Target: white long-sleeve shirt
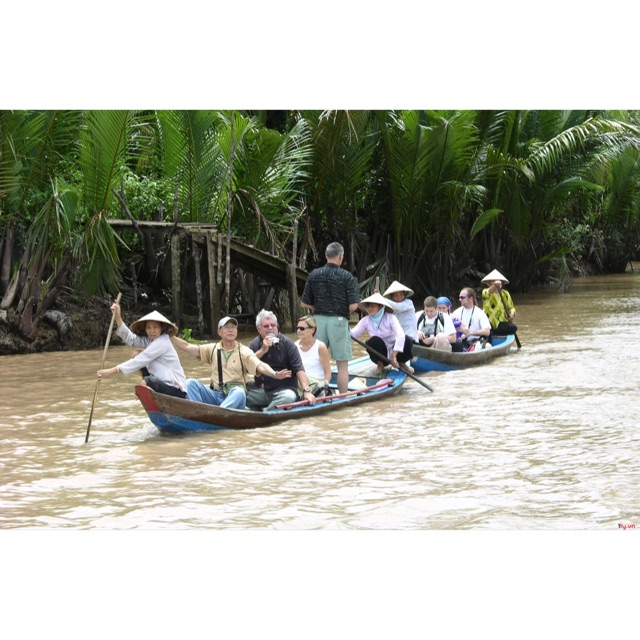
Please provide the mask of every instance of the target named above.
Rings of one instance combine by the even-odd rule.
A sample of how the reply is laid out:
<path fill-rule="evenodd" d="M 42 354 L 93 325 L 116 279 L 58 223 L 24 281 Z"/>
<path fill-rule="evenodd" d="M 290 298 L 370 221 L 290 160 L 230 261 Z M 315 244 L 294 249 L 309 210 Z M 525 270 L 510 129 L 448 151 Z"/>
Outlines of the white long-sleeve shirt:
<path fill-rule="evenodd" d="M 416 311 L 413 303 L 410 299 L 406 299 L 401 302 L 397 302 L 392 300 L 387 300 L 394 310 L 396 318 L 397 318 L 405 334 L 415 342 L 419 339 L 418 338 L 416 323 Z"/>
<path fill-rule="evenodd" d="M 127 375 L 146 367 L 150 373 L 165 383 L 186 391 L 186 377 L 178 355 L 170 339 L 169 335 L 164 333 L 154 340 L 149 338 L 135 335 L 124 323 L 117 328 L 116 333 L 128 346 L 143 348 L 142 352 L 133 358 L 117 366 L 120 372 Z"/>

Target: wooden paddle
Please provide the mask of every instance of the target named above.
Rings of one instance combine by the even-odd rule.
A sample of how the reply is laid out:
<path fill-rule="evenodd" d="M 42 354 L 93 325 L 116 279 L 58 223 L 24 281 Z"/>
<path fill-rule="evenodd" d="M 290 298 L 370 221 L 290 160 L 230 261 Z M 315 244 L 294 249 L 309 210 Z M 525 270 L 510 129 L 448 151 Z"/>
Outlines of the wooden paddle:
<path fill-rule="evenodd" d="M 504 299 L 502 295 L 502 289 L 501 291 L 500 289 L 499 294 L 507 319 L 509 319 L 509 314 L 507 305 L 505 303 Z M 514 336 L 516 344 L 518 349 L 521 349 L 521 344 L 516 332 L 514 332 Z"/>
<path fill-rule="evenodd" d="M 517 346 L 518 349 L 521 349 L 521 344 L 516 331 L 515 333 L 514 331 L 514 336 Z"/>
<path fill-rule="evenodd" d="M 110 341 L 116 314 L 115 311 L 113 311 L 111 320 L 102 357 L 102 361 L 100 369 L 103 369 L 105 364 L 108 348 Z M 98 393 L 99 386 L 101 379 L 98 377 L 92 403 L 85 439 L 85 445 L 88 441 L 94 408 Z M 119 305 L 122 296 L 121 292 L 119 292 L 116 299 L 115 303 Z"/>
<path fill-rule="evenodd" d="M 363 347 L 386 364 L 390 365 L 397 370 L 403 373 L 433 393 L 433 389 L 425 382 L 412 373 L 398 368 L 393 366 L 392 362 L 385 356 L 381 354 L 353 336 L 349 337 L 358 344 Z"/>

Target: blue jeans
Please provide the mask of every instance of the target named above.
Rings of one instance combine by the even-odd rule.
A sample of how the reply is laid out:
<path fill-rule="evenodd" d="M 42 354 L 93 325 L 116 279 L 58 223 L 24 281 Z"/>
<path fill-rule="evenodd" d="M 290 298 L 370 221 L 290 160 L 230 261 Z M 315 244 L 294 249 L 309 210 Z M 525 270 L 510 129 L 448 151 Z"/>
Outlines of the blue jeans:
<path fill-rule="evenodd" d="M 189 400 L 219 406 L 223 408 L 236 409 L 246 409 L 246 391 L 240 386 L 232 386 L 228 394 L 214 390 L 206 386 L 199 381 L 194 379 L 187 379 L 187 396 Z"/>

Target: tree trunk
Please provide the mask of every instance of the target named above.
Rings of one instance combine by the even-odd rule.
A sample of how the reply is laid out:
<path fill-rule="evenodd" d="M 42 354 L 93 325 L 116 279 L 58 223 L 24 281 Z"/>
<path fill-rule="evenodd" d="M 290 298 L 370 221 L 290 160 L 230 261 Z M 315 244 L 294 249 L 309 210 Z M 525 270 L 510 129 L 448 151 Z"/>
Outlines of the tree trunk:
<path fill-rule="evenodd" d="M 270 287 L 264 301 L 264 306 L 263 308 L 267 310 L 271 310 L 272 303 L 275 296 L 275 289 L 274 287 Z"/>
<path fill-rule="evenodd" d="M 12 306 L 16 295 L 25 281 L 27 270 L 31 255 L 31 245 L 29 244 L 26 248 L 19 267 L 14 274 L 5 292 L 0 305 L 0 309 L 7 309 Z"/>
<path fill-rule="evenodd" d="M 255 309 L 253 303 L 252 291 L 249 290 L 248 282 L 250 278 L 249 275 L 239 268 L 237 271 L 239 285 L 242 297 L 242 308 L 245 313 L 255 314 Z"/>
<path fill-rule="evenodd" d="M 206 236 L 207 244 L 207 257 L 209 284 L 210 320 L 210 333 L 214 336 L 216 332 L 218 319 L 220 318 L 219 289 L 216 278 L 216 262 L 215 247 L 213 239 L 214 231 L 209 231 Z"/>
<path fill-rule="evenodd" d="M 234 167 L 235 145 L 235 131 L 234 127 L 235 113 L 232 109 L 230 120 L 230 136 L 231 140 L 229 168 L 229 185 L 227 203 L 227 235 L 226 258 L 225 281 L 225 310 L 227 314 L 230 312 L 230 278 L 231 264 L 230 253 L 231 231 L 231 213 L 233 198 L 233 185 Z"/>
<path fill-rule="evenodd" d="M 297 218 L 294 222 L 293 236 L 292 259 L 291 264 L 287 266 L 287 283 L 289 291 L 289 300 L 291 327 L 291 331 L 294 333 L 298 318 L 298 297 L 296 271 L 297 249 L 298 223 Z"/>
<path fill-rule="evenodd" d="M 9 223 L 6 232 L 2 257 L 2 263 L 0 269 L 0 291 L 5 292 L 10 282 L 14 241 L 14 221 L 12 217 Z"/>
<path fill-rule="evenodd" d="M 66 282 L 72 267 L 72 255 L 68 254 L 62 263 L 56 269 L 54 273 L 47 281 L 47 293 L 39 298 L 36 305 L 35 314 L 33 317 L 29 334 L 25 336 L 27 340 L 31 341 L 35 340 L 39 326 L 41 322 L 55 302 Z M 61 335 L 59 330 L 59 334 L 62 339 L 65 335 Z"/>
<path fill-rule="evenodd" d="M 181 301 L 181 238 L 179 233 L 174 233 L 171 238 L 171 254 L 172 276 L 172 311 L 174 324 L 175 322 L 179 327 L 181 323 L 182 308 Z"/>
<path fill-rule="evenodd" d="M 198 313 L 198 329 L 202 335 L 204 332 L 204 312 L 201 267 L 201 262 L 202 252 L 197 240 L 192 236 L 192 250 L 194 262 L 195 276 L 196 297 Z"/>

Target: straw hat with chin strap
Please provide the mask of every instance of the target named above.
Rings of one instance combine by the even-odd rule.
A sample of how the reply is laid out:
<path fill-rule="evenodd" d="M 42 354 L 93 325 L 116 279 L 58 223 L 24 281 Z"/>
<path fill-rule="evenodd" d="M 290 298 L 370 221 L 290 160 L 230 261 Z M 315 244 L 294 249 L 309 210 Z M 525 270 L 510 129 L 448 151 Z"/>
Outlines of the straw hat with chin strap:
<path fill-rule="evenodd" d="M 145 335 L 145 326 L 147 321 L 155 321 L 164 324 L 167 328 L 166 333 L 170 336 L 175 336 L 178 332 L 178 327 L 157 311 L 154 311 L 136 321 L 131 324 L 131 331 L 139 335 Z"/>
<path fill-rule="evenodd" d="M 508 284 L 510 282 L 497 270 L 495 269 L 492 271 L 483 278 L 481 282 L 492 282 L 496 280 L 501 280 L 504 284 Z"/>

